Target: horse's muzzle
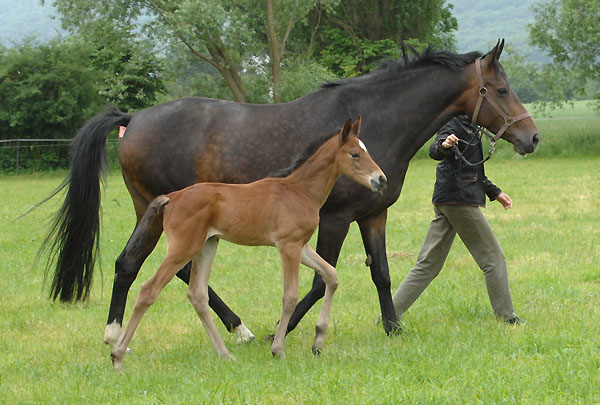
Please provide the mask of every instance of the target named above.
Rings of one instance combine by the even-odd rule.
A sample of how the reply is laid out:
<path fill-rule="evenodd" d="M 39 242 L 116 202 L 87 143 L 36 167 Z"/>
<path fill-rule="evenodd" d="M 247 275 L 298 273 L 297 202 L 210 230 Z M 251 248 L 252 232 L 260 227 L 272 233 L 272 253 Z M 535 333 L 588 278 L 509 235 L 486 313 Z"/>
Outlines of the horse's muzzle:
<path fill-rule="evenodd" d="M 371 189 L 373 192 L 377 192 L 381 193 L 386 189 L 387 185 L 387 178 L 383 175 L 379 175 L 377 179 L 371 179 Z"/>

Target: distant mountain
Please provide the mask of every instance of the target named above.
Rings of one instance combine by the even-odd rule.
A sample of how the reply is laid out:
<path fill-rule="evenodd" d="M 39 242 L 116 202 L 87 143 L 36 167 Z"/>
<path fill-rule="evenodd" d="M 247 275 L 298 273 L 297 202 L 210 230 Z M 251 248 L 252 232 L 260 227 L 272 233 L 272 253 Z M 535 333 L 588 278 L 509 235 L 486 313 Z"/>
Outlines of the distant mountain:
<path fill-rule="evenodd" d="M 457 44 L 459 52 L 479 51 L 484 52 L 490 50 L 499 38 L 505 38 L 507 48 L 516 50 L 520 53 L 529 53 L 535 58 L 539 57 L 538 53 L 533 50 L 528 43 L 529 33 L 527 25 L 534 22 L 534 14 L 532 8 L 534 4 L 544 3 L 549 0 L 446 0 L 454 5 L 453 14 L 458 19 Z"/>
<path fill-rule="evenodd" d="M 20 43 L 26 37 L 36 36 L 40 41 L 45 41 L 57 35 L 60 30 L 60 21 L 51 17 L 58 15 L 48 0 L 42 7 L 40 0 L 0 0 L 0 44 L 10 47 L 13 42 Z"/>
<path fill-rule="evenodd" d="M 445 0 L 454 5 L 453 12 L 458 21 L 457 44 L 459 52 L 478 51 L 484 52 L 490 50 L 499 38 L 505 38 L 507 48 L 530 54 L 532 59 L 540 59 L 540 55 L 534 51 L 528 44 L 528 31 L 527 24 L 533 23 L 533 16 L 532 5 L 549 0 Z M 11 46 L 12 41 L 21 42 L 24 37 L 35 35 L 43 42 L 57 35 L 60 31 L 60 21 L 55 18 L 57 14 L 49 0 L 42 6 L 40 0 L 0 0 L 0 43 L 6 46 Z"/>

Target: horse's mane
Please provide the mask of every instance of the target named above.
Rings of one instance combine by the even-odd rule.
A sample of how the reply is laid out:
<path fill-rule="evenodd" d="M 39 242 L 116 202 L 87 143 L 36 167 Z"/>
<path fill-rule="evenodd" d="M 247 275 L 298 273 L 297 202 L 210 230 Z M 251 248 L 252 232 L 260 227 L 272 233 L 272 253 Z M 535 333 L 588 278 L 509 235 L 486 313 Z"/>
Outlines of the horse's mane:
<path fill-rule="evenodd" d="M 315 154 L 318 149 L 330 139 L 334 136 L 340 133 L 341 129 L 336 129 L 336 130 L 328 134 L 316 139 L 307 146 L 303 152 L 298 155 L 290 166 L 275 173 L 270 175 L 269 177 L 282 178 L 288 176 L 296 170 L 303 164 L 313 155 Z"/>
<path fill-rule="evenodd" d="M 358 84 L 368 82 L 385 80 L 389 78 L 398 76 L 398 74 L 405 72 L 413 71 L 418 68 L 433 66 L 438 66 L 457 71 L 466 65 L 474 62 L 476 58 L 483 55 L 479 52 L 473 52 L 462 54 L 458 54 L 447 51 L 434 51 L 430 46 L 420 54 L 415 51 L 413 56 L 406 56 L 401 59 L 397 59 L 387 60 L 381 63 L 376 69 L 365 75 L 333 82 L 328 82 L 321 86 L 322 89 L 331 88 L 351 84 Z"/>

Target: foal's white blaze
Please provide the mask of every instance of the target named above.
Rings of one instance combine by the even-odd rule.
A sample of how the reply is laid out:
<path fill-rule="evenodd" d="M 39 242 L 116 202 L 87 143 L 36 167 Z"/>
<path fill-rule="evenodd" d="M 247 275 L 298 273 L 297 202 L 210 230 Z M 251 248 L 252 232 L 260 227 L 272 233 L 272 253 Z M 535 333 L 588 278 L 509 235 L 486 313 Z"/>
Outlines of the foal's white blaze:
<path fill-rule="evenodd" d="M 359 146 L 366 152 L 367 152 L 367 148 L 366 147 L 362 141 L 362 140 L 359 139 L 358 142 L 359 140 Z"/>

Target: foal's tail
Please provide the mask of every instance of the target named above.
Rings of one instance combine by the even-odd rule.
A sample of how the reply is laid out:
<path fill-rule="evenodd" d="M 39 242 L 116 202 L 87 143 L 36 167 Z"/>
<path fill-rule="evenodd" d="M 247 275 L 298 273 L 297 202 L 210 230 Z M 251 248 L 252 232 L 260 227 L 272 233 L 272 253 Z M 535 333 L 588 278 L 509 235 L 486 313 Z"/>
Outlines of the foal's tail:
<path fill-rule="evenodd" d="M 106 164 L 106 139 L 109 132 L 118 126 L 127 126 L 132 116 L 124 113 L 115 108 L 113 108 L 92 118 L 80 129 L 73 141 L 71 167 L 68 176 L 61 184 L 44 202 L 53 197 L 67 187 L 66 197 L 53 222 L 51 228 L 42 245 L 40 253 L 49 248 L 50 253 L 46 269 L 48 271 L 56 257 L 56 266 L 50 294 L 53 300 L 60 297 L 60 301 L 68 302 L 88 299 L 92 279 L 95 257 L 99 250 L 100 204 L 100 183 L 104 180 Z"/>
<path fill-rule="evenodd" d="M 164 207 L 169 204 L 170 200 L 167 196 L 161 195 L 154 199 L 148 206 L 144 215 L 138 224 L 133 234 L 127 244 L 125 250 L 132 249 L 137 249 L 143 246 L 155 246 L 159 239 L 163 231 L 163 223 Z"/>

